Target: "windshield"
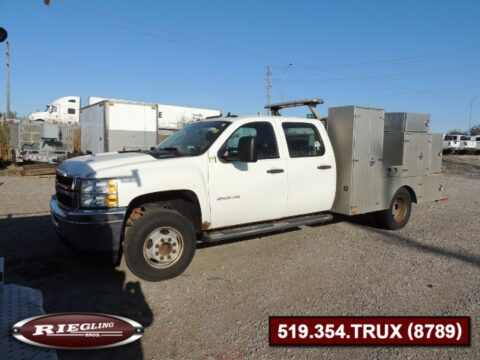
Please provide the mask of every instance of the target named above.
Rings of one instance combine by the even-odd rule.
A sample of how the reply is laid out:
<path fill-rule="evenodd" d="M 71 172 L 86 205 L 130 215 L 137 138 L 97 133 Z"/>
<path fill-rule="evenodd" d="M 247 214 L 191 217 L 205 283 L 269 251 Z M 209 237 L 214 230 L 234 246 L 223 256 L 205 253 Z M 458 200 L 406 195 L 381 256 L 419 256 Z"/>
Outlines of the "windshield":
<path fill-rule="evenodd" d="M 189 124 L 158 145 L 155 149 L 156 151 L 171 152 L 181 155 L 198 155 L 204 153 L 213 143 L 218 137 L 231 123 L 227 121 L 203 121 Z"/>
<path fill-rule="evenodd" d="M 456 141 L 458 138 L 458 136 L 454 135 L 447 135 L 444 140 L 451 141 Z"/>

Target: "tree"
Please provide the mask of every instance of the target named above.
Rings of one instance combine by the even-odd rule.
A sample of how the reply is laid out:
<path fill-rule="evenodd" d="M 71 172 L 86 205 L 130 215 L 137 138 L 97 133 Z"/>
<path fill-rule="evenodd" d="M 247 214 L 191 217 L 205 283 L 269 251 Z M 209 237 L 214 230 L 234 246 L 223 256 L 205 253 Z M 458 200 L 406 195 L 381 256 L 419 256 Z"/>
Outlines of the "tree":
<path fill-rule="evenodd" d="M 452 129 L 447 132 L 447 134 L 452 135 L 464 135 L 467 133 L 458 129 Z"/>
<path fill-rule="evenodd" d="M 471 131 L 471 135 L 480 135 L 480 125 L 474 125 L 473 127 L 472 125 Z"/>
<path fill-rule="evenodd" d="M 10 116 L 7 118 L 12 119 L 26 120 L 27 118 L 27 116 L 23 115 L 19 115 L 18 112 L 14 111 L 10 111 Z M 0 112 L 0 118 L 3 119 L 7 119 L 6 112 Z"/>

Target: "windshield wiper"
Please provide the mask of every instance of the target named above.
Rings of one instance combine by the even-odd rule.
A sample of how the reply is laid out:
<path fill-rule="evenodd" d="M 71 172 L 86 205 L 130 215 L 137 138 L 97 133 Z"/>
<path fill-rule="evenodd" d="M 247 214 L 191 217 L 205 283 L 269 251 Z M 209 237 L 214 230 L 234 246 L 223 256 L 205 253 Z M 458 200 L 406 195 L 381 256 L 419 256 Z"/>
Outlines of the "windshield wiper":
<path fill-rule="evenodd" d="M 163 148 L 157 148 L 157 150 L 171 151 L 178 152 L 178 148 L 176 147 L 165 147 Z"/>

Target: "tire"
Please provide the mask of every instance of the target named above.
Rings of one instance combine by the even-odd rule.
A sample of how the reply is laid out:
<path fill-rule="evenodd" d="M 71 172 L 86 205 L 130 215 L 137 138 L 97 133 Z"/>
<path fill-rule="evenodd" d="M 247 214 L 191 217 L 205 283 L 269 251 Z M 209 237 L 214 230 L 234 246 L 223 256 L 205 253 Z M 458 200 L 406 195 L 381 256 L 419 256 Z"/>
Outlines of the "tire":
<path fill-rule="evenodd" d="M 144 215 L 135 220 L 126 233 L 123 249 L 127 266 L 132 273 L 141 279 L 154 282 L 170 279 L 182 273 L 189 265 L 194 255 L 196 248 L 196 236 L 192 223 L 181 214 L 173 210 L 161 209 L 149 209 Z"/>
<path fill-rule="evenodd" d="M 378 223 L 382 228 L 390 230 L 397 230 L 402 228 L 408 223 L 411 212 L 412 204 L 412 199 L 410 193 L 406 188 L 402 187 L 395 193 L 391 201 L 389 208 L 385 210 L 376 213 L 376 218 Z"/>

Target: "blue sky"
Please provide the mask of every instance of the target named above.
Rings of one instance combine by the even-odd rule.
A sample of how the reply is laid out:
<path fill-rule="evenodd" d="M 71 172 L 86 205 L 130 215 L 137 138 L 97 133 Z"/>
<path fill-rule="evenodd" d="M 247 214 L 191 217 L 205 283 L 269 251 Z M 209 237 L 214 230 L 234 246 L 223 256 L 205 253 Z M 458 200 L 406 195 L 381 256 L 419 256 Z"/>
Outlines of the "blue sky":
<path fill-rule="evenodd" d="M 467 129 L 471 99 L 480 94 L 480 1 L 409 1 L 291 1 L 174 1 L 52 0 L 50 6 L 45 6 L 42 0 L 0 0 L 0 25 L 8 30 L 11 47 L 11 84 L 12 109 L 22 114 L 42 108 L 53 99 L 67 95 L 80 95 L 85 105 L 88 95 L 171 104 L 216 108 L 237 114 L 255 114 L 262 111 L 266 102 L 265 81 L 265 66 L 272 65 L 272 103 L 280 100 L 282 70 L 290 63 L 294 63 L 285 73 L 284 99 L 319 97 L 326 99 L 320 110 L 325 114 L 328 107 L 354 104 L 382 107 L 389 111 L 407 111 L 431 113 L 433 130 L 441 132 L 454 128 Z M 0 66 L 0 110 L 5 111 L 5 67 Z M 473 105 L 473 124 L 480 124 L 480 97 Z M 5 62 L 4 44 L 1 43 L 0 64 Z"/>

